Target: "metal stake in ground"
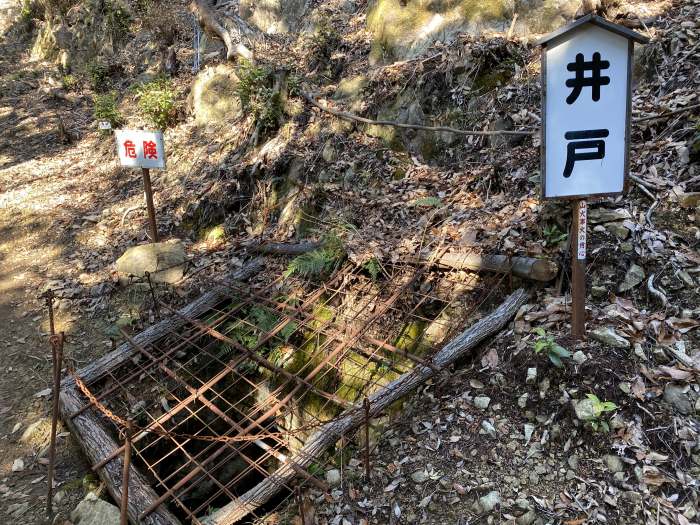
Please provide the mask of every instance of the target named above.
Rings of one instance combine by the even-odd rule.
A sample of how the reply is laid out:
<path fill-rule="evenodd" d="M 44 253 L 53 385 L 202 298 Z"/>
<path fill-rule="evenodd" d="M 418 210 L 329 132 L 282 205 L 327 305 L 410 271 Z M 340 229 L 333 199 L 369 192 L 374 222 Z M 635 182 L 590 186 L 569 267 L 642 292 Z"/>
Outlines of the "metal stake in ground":
<path fill-rule="evenodd" d="M 124 432 L 125 436 L 122 481 L 121 506 L 120 525 L 128 525 L 128 494 L 129 490 L 128 486 L 129 482 L 129 472 L 131 461 L 131 440 L 133 428 L 130 420 L 128 420 Z"/>
<path fill-rule="evenodd" d="M 572 210 L 572 240 L 571 245 L 572 251 L 571 255 L 572 259 L 571 284 L 572 304 L 571 335 L 577 339 L 582 339 L 585 332 L 585 308 L 586 286 L 585 278 L 586 272 L 587 228 L 587 201 L 582 199 L 573 201 Z"/>
<path fill-rule="evenodd" d="M 50 342 L 52 350 L 53 374 L 52 414 L 49 454 L 48 478 L 47 501 L 47 515 L 50 519 L 53 515 L 52 501 L 53 497 L 53 482 L 55 465 L 56 436 L 58 420 L 58 401 L 60 389 L 62 360 L 63 354 L 64 333 L 62 332 L 58 335 L 51 335 Z"/>
<path fill-rule="evenodd" d="M 144 185 L 145 197 L 148 212 L 150 231 L 151 240 L 155 243 L 159 242 L 159 238 L 157 228 L 153 198 L 152 186 L 150 176 L 150 170 L 147 168 L 142 168 L 143 181 Z"/>

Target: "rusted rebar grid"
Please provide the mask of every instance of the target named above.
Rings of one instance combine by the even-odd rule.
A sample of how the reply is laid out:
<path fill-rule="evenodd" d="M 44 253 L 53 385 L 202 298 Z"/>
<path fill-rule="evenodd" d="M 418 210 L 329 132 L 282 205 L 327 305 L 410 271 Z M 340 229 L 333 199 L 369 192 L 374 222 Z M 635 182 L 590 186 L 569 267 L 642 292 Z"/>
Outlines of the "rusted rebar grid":
<path fill-rule="evenodd" d="M 317 477 L 345 458 L 335 450 L 305 468 L 294 462 L 311 433 L 349 410 L 367 411 L 363 401 L 415 366 L 432 368 L 431 355 L 462 328 L 484 302 L 500 294 L 503 277 L 485 277 L 463 270 L 433 270 L 427 266 L 403 265 L 392 267 L 386 280 L 375 280 L 359 267 L 349 264 L 336 271 L 324 284 L 294 277 L 268 279 L 246 285 L 226 281 L 214 283 L 220 298 L 197 316 L 178 311 L 154 297 L 162 316 L 172 315 L 173 328 L 154 341 L 145 343 L 123 331 L 122 337 L 133 352 L 131 358 L 84 383 L 77 374 L 75 381 L 83 402 L 71 415 L 76 418 L 93 413 L 116 443 L 127 419 L 134 424 L 129 443 L 133 465 L 146 475 L 157 495 L 137 516 L 146 521 L 152 512 L 164 505 L 179 519 L 197 524 L 214 509 L 234 501 L 262 480 L 270 478 L 283 466 L 291 467 L 299 480 L 292 485 L 280 483 L 287 497 L 306 487 L 327 491 L 329 486 Z M 93 467 L 97 471 L 122 458 L 124 447 L 117 445 L 103 454 Z M 253 512 L 253 519 L 283 508 L 286 496 Z M 367 427 L 351 446 L 368 451 Z"/>

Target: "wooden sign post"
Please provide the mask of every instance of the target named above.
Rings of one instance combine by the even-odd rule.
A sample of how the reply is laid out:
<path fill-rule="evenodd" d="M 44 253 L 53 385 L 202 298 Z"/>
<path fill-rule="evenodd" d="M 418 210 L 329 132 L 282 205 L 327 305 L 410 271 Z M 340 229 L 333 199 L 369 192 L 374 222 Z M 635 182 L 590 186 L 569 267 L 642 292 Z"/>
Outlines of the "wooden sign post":
<path fill-rule="evenodd" d="M 587 199 L 591 197 L 616 196 L 623 193 L 627 182 L 629 159 L 632 54 L 634 42 L 646 43 L 648 39 L 622 26 L 611 23 L 596 15 L 589 14 L 547 36 L 538 43 L 543 46 L 542 59 L 543 110 L 541 175 L 543 199 L 566 199 L 572 201 L 571 255 L 572 259 L 571 282 L 572 304 L 571 334 L 576 338 L 582 338 L 585 333 Z"/>
<path fill-rule="evenodd" d="M 131 167 L 140 167 L 142 170 L 145 198 L 148 214 L 151 241 L 155 243 L 159 241 L 150 173 L 150 168 L 166 169 L 163 133 L 159 131 L 154 132 L 137 130 L 117 130 L 115 134 L 116 138 L 118 155 L 122 166 Z"/>

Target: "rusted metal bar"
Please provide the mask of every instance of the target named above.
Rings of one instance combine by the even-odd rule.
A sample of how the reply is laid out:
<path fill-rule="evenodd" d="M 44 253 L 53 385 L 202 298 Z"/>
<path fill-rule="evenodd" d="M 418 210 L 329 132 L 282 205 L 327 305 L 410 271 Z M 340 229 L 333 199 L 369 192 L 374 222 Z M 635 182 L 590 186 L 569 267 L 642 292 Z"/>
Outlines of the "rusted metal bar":
<path fill-rule="evenodd" d="M 44 295 L 46 300 L 46 303 L 49 315 L 49 332 L 51 336 L 55 335 L 55 324 L 53 304 L 55 296 L 53 289 L 48 289 Z"/>
<path fill-rule="evenodd" d="M 203 395 L 199 395 L 197 399 L 208 407 L 215 414 L 239 432 L 243 432 L 243 427 L 219 409 L 216 405 L 212 403 Z M 180 384 L 192 394 L 196 395 L 199 393 L 168 367 L 162 363 L 158 365 L 166 374 Z M 283 462 L 287 461 L 287 457 L 277 451 L 262 440 L 256 440 L 252 442 L 271 455 L 275 456 L 277 460 Z M 327 485 L 314 477 L 304 469 L 293 463 L 292 467 L 302 476 L 314 482 L 323 489 L 328 489 Z M 127 334 L 124 330 L 120 328 L 122 334 L 132 346 L 148 358 L 153 359 L 152 355 Z M 250 459 L 234 446 L 228 443 L 230 447 L 252 466 L 258 466 L 257 462 Z M 262 471 L 265 476 L 268 472 Z M 218 484 L 218 480 L 213 479 Z M 176 441 L 171 437 L 174 442 Z"/>
<path fill-rule="evenodd" d="M 58 335 L 52 335 L 50 339 L 51 349 L 52 347 L 53 379 L 52 410 L 51 429 L 49 451 L 49 461 L 47 477 L 48 482 L 47 495 L 47 515 L 50 519 L 53 515 L 52 499 L 53 501 L 53 482 L 55 470 L 56 448 L 56 437 L 58 421 L 58 407 L 60 388 L 64 338 L 64 333 L 62 332 Z"/>
<path fill-rule="evenodd" d="M 370 408 L 370 404 L 369 400 L 366 396 L 363 403 L 363 406 L 365 413 L 364 429 L 365 445 L 364 453 L 365 473 L 365 481 L 369 482 L 371 478 L 370 459 L 370 445 L 369 434 Z"/>
<path fill-rule="evenodd" d="M 144 274 L 147 280 L 149 287 L 155 312 L 158 319 L 160 319 L 160 312 L 156 295 L 153 284 L 151 279 L 151 275 L 149 271 L 145 271 Z"/>
<path fill-rule="evenodd" d="M 120 512 L 120 525 L 128 525 L 128 512 L 129 490 L 129 474 L 131 463 L 131 458 L 132 446 L 131 442 L 132 432 L 132 425 L 130 420 L 128 420 L 126 428 L 124 428 L 124 446 L 123 465 Z"/>
<path fill-rule="evenodd" d="M 159 243 L 159 238 L 155 213 L 155 209 L 153 201 L 153 194 L 149 168 L 142 168 L 142 173 L 144 186 L 145 198 L 147 207 L 151 238 L 152 243 Z"/>

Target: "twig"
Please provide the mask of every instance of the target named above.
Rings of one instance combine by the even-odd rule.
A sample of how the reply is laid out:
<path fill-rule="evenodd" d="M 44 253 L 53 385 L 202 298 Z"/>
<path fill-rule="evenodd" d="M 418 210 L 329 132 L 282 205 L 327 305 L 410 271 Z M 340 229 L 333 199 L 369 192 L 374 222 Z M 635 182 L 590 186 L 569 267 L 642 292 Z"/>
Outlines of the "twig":
<path fill-rule="evenodd" d="M 143 205 L 137 205 L 127 209 L 124 213 L 121 220 L 121 226 L 123 229 L 125 221 L 128 215 L 135 211 L 141 210 L 142 206 Z"/>
<path fill-rule="evenodd" d="M 300 95 L 312 105 L 323 111 L 340 118 L 366 124 L 374 125 L 389 126 L 406 129 L 413 129 L 425 131 L 442 132 L 448 132 L 463 135 L 488 136 L 504 135 L 517 136 L 530 136 L 535 135 L 538 131 L 530 130 L 517 131 L 503 130 L 484 131 L 468 130 L 464 130 L 443 126 L 426 126 L 414 124 L 401 123 L 387 120 L 376 120 L 370 119 L 353 114 L 332 109 L 322 105 L 310 95 L 302 91 Z"/>
<path fill-rule="evenodd" d="M 647 282 L 647 288 L 650 293 L 654 296 L 660 300 L 664 308 L 667 306 L 668 301 L 665 295 L 660 291 L 654 287 L 653 281 L 655 277 L 655 274 L 651 274 Z"/>
<path fill-rule="evenodd" d="M 674 110 L 657 115 L 641 117 L 636 118 L 632 119 L 632 123 L 636 123 L 650 120 L 666 118 L 674 115 L 699 108 L 700 108 L 700 103 L 699 103 Z"/>
<path fill-rule="evenodd" d="M 650 227 L 654 227 L 653 222 L 652 224 L 651 216 L 653 212 L 660 202 L 657 198 L 653 203 L 645 215 L 646 220 Z"/>

